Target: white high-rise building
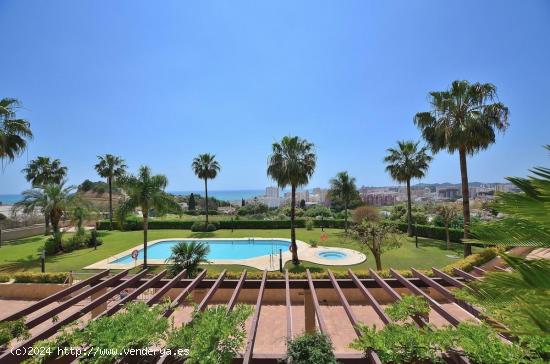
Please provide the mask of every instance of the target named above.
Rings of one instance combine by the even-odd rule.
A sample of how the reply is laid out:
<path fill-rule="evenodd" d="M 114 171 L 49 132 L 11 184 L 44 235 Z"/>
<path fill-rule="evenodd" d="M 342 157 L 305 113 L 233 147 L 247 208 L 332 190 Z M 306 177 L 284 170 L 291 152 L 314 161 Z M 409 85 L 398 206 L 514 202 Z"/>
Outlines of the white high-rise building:
<path fill-rule="evenodd" d="M 265 194 L 266 197 L 273 198 L 279 198 L 279 188 L 270 186 L 271 187 L 266 187 Z"/>

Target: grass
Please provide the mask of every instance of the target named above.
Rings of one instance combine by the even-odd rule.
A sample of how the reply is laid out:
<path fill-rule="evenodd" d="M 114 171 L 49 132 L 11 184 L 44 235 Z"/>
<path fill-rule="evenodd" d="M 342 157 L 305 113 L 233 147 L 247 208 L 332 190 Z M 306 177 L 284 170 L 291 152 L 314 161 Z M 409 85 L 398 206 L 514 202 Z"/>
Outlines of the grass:
<path fill-rule="evenodd" d="M 46 271 L 53 272 L 83 272 L 83 267 L 138 245 L 142 243 L 143 236 L 141 231 L 122 232 L 118 231 L 103 231 L 99 234 L 104 243 L 95 250 L 91 248 L 82 249 L 69 253 L 46 257 Z M 412 267 L 421 268 L 440 267 L 457 260 L 446 256 L 454 254 L 461 257 L 462 251 L 462 245 L 455 244 L 452 251 L 446 250 L 443 242 L 430 239 L 419 238 L 419 247 L 415 248 L 414 239 L 403 236 L 404 243 L 402 247 L 383 254 L 382 261 L 384 268 L 406 269 Z M 23 271 L 40 272 L 40 261 L 39 256 L 46 238 L 42 235 L 15 241 L 0 247 L 0 272 L 9 273 Z M 228 230 L 220 230 L 209 233 L 194 233 L 188 230 L 149 230 L 149 241 L 164 238 L 237 238 L 242 237 L 289 238 L 290 232 L 284 229 L 270 230 L 262 230 L 243 229 L 232 232 Z M 297 229 L 297 238 L 308 243 L 312 240 L 316 240 L 319 245 L 349 248 L 364 251 L 368 257 L 367 261 L 357 265 L 349 266 L 332 266 L 332 270 L 339 271 L 351 268 L 358 270 L 374 267 L 374 260 L 371 254 L 363 249 L 360 244 L 344 234 L 341 229 L 324 229 L 329 238 L 324 242 L 320 242 L 321 230 L 317 228 L 310 231 L 303 229 Z M 304 262 L 298 268 L 287 263 L 287 268 L 292 271 L 299 271 L 309 268 L 313 271 L 323 270 L 327 267 L 312 263 Z M 244 267 L 239 265 L 217 265 L 208 267 L 209 271 L 216 272 L 225 269 L 232 271 L 240 271 Z"/>

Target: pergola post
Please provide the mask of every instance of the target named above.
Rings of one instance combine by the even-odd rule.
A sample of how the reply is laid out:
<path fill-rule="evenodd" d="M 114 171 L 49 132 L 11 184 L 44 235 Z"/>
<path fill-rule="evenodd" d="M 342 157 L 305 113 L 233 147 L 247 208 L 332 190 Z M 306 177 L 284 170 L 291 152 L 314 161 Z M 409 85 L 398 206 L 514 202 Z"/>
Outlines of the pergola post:
<path fill-rule="evenodd" d="M 305 322 L 305 331 L 308 333 L 314 333 L 316 330 L 316 324 L 315 309 L 312 295 L 310 290 L 307 287 L 304 291 L 304 300 Z"/>

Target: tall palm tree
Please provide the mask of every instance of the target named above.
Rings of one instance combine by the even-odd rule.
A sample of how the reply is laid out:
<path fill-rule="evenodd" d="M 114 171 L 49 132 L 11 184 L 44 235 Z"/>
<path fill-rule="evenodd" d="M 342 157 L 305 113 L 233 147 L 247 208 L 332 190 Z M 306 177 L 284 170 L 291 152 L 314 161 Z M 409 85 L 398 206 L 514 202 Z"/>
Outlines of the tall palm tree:
<path fill-rule="evenodd" d="M 467 167 L 467 157 L 487 148 L 495 142 L 497 131 L 504 132 L 508 126 L 508 108 L 498 100 L 495 85 L 488 83 L 472 83 L 457 80 L 453 82 L 450 88 L 446 91 L 430 92 L 429 96 L 432 110 L 428 112 L 417 113 L 414 118 L 414 122 L 420 129 L 424 138 L 434 153 L 445 149 L 450 153 L 459 152 L 462 188 L 464 227 L 464 239 L 470 238 L 470 215 Z M 464 256 L 471 255 L 471 248 L 470 244 L 464 244 Z"/>
<path fill-rule="evenodd" d="M 147 247 L 148 219 L 150 210 L 154 209 L 160 211 L 164 211 L 168 210 L 181 212 L 181 206 L 165 191 L 168 181 L 164 175 L 151 175 L 150 167 L 145 166 L 141 166 L 137 175 L 138 176 L 126 175 L 119 177 L 119 183 L 127 193 L 128 197 L 119 207 L 120 216 L 125 216 L 140 206 L 143 218 L 143 230 L 144 258 L 143 267 L 147 268 Z"/>
<path fill-rule="evenodd" d="M 97 156 L 99 161 L 94 167 L 98 174 L 102 177 L 107 179 L 109 191 L 109 229 L 112 230 L 113 222 L 112 195 L 112 184 L 114 180 L 119 178 L 123 176 L 126 172 L 127 167 L 124 160 L 120 157 L 109 154 L 102 156 Z"/>
<path fill-rule="evenodd" d="M 37 187 L 51 183 L 56 183 L 58 184 L 65 179 L 67 172 L 67 166 L 62 166 L 59 159 L 50 160 L 50 157 L 39 156 L 35 160 L 31 160 L 22 171 L 25 175 L 26 180 L 31 183 L 33 187 Z"/>
<path fill-rule="evenodd" d="M 330 179 L 330 192 L 332 196 L 337 196 L 344 202 L 345 218 L 345 231 L 347 234 L 348 228 L 348 207 L 352 197 L 357 194 L 356 180 L 354 177 L 350 177 L 346 171 L 338 173 L 335 178 Z"/>
<path fill-rule="evenodd" d="M 316 165 L 316 156 L 314 150 L 314 144 L 298 137 L 284 136 L 280 143 L 273 143 L 272 148 L 272 153 L 269 157 L 268 163 L 267 174 L 276 181 L 279 187 L 284 188 L 291 185 L 291 238 L 292 256 L 293 264 L 298 265 L 299 263 L 296 240 L 295 223 L 296 191 L 298 187 L 307 185 L 311 176 L 313 175 Z"/>
<path fill-rule="evenodd" d="M 216 178 L 217 174 L 221 168 L 219 163 L 215 159 L 215 155 L 204 153 L 206 154 L 201 154 L 194 158 L 192 164 L 192 168 L 194 172 L 197 177 L 204 180 L 205 188 L 205 213 L 206 213 L 205 230 L 208 223 L 208 187 L 207 185 L 208 179 L 212 179 Z"/>
<path fill-rule="evenodd" d="M 400 183 L 406 183 L 407 193 L 407 217 L 408 225 L 407 232 L 408 236 L 413 236 L 412 223 L 411 181 L 411 179 L 424 177 L 432 157 L 427 152 L 427 147 L 423 147 L 419 148 L 419 143 L 412 141 L 397 141 L 397 148 L 391 148 L 387 149 L 388 155 L 384 158 L 384 162 L 387 163 L 386 170 L 394 180 Z"/>
<path fill-rule="evenodd" d="M 21 209 L 27 213 L 32 213 L 37 208 L 41 209 L 44 214 L 48 215 L 53 229 L 54 234 L 59 233 L 59 223 L 63 215 L 73 206 L 77 203 L 76 197 L 74 193 L 76 187 L 72 186 L 65 186 L 65 180 L 60 183 L 50 183 L 40 187 L 27 190 L 22 192 L 23 199 L 14 205 L 14 209 Z"/>
<path fill-rule="evenodd" d="M 26 120 L 17 118 L 15 109 L 20 105 L 17 99 L 9 98 L 4 98 L 0 100 L 0 159 L 3 168 L 4 160 L 12 161 L 27 148 L 27 139 L 31 139 L 33 135 L 30 127 L 30 123 Z"/>
<path fill-rule="evenodd" d="M 60 159 L 50 160 L 49 157 L 38 156 L 36 160 L 31 160 L 22 171 L 25 175 L 26 180 L 31 183 L 33 188 L 37 188 L 51 184 L 60 184 L 65 179 L 67 172 L 67 167 L 61 165 Z M 45 224 L 45 235 L 49 235 L 49 229 L 50 219 L 49 214 L 44 214 Z"/>

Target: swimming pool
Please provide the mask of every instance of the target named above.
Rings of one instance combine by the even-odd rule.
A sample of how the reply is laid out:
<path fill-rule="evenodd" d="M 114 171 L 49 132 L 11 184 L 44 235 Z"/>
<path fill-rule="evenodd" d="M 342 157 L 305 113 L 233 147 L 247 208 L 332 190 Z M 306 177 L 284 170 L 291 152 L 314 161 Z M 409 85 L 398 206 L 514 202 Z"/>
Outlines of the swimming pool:
<path fill-rule="evenodd" d="M 253 258 L 273 254 L 279 255 L 279 248 L 284 252 L 288 250 L 289 242 L 284 240 L 272 239 L 264 239 L 260 240 L 250 239 L 240 239 L 236 240 L 230 239 L 217 239 L 215 240 L 203 239 L 199 241 L 210 245 L 210 252 L 207 258 L 209 260 L 236 259 L 236 260 Z M 165 260 L 170 257 L 172 247 L 181 242 L 192 242 L 192 239 L 180 239 L 176 240 L 163 240 L 150 245 L 147 250 L 147 258 L 153 260 Z M 112 264 L 126 264 L 134 262 L 130 253 L 113 261 Z M 139 249 L 138 260 L 143 260 L 143 249 Z"/>
<path fill-rule="evenodd" d="M 324 251 L 317 253 L 317 257 L 318 256 L 325 259 L 332 260 L 336 260 L 343 259 L 347 257 L 347 254 L 340 251 L 331 250 L 327 251 Z"/>

